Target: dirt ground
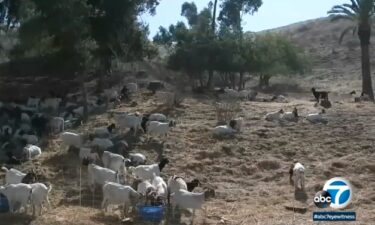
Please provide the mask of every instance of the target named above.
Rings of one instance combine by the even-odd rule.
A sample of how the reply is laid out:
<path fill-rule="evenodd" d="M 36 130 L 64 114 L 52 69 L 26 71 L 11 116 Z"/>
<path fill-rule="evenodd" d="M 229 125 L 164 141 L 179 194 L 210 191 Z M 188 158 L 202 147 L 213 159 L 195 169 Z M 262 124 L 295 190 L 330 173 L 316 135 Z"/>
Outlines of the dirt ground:
<path fill-rule="evenodd" d="M 117 109 L 121 111 L 158 112 L 167 113 L 169 117 L 177 120 L 177 125 L 170 133 L 168 138 L 155 139 L 148 143 L 143 136 L 135 138 L 128 134 L 125 138 L 129 143 L 134 152 L 146 153 L 150 162 L 156 162 L 161 155 L 168 157 L 170 161 L 161 175 L 166 179 L 175 173 L 188 179 L 199 178 L 204 185 L 215 188 L 216 197 L 205 202 L 205 209 L 197 212 L 194 224 L 262 225 L 313 224 L 311 212 L 320 211 L 313 203 L 312 199 L 316 192 L 320 190 L 328 179 L 338 176 L 347 178 L 354 186 L 354 196 L 351 204 L 347 211 L 356 211 L 358 220 L 349 224 L 375 224 L 375 160 L 374 156 L 375 126 L 375 108 L 373 103 L 355 103 L 346 96 L 334 96 L 332 109 L 327 110 L 328 125 L 313 125 L 302 118 L 298 123 L 282 124 L 264 121 L 264 115 L 268 112 L 275 111 L 281 108 L 290 112 L 296 105 L 301 116 L 320 111 L 311 100 L 310 93 L 289 94 L 290 103 L 241 102 L 241 112 L 237 115 L 243 117 L 245 122 L 243 131 L 236 136 L 222 139 L 213 138 L 211 130 L 216 124 L 216 116 L 213 105 L 214 99 L 207 97 L 188 96 L 180 108 L 166 111 L 161 108 L 154 98 L 139 95 L 138 106 L 130 108 L 124 105 Z M 44 148 L 42 157 L 17 168 L 24 170 L 35 167 L 40 175 L 40 181 L 52 183 L 53 187 L 51 194 L 52 209 L 48 209 L 41 217 L 35 218 L 23 215 L 0 214 L 0 224 L 24 224 L 41 225 L 66 224 L 84 225 L 120 224 L 118 212 L 102 213 L 100 209 L 101 197 L 97 188 L 94 205 L 86 184 L 87 168 L 82 167 L 82 199 L 80 207 L 79 187 L 80 183 L 77 155 L 62 148 L 56 136 L 48 140 L 48 147 Z M 306 166 L 306 199 L 299 201 L 295 200 L 294 189 L 289 183 L 288 171 L 293 160 L 298 160 Z M 80 128 L 82 132 L 90 130 L 94 127 L 106 125 L 111 119 L 108 113 L 91 117 L 89 123 Z M 284 206 L 293 206 L 307 208 L 307 213 L 299 213 L 288 210 Z M 191 215 L 187 214 L 182 217 L 181 221 L 162 224 L 189 224 Z M 132 224 L 149 224 L 136 220 Z M 342 223 L 323 223 L 318 224 L 344 224 Z M 5 177 L 1 172 L 0 177 Z"/>

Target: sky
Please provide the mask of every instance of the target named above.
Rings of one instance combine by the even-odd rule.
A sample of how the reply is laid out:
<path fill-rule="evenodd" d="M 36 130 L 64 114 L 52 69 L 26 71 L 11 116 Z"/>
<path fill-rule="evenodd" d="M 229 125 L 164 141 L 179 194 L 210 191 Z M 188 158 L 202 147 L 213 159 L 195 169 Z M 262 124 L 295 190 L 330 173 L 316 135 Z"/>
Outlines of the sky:
<path fill-rule="evenodd" d="M 298 22 L 327 16 L 327 11 L 331 9 L 335 5 L 351 2 L 348 0 L 263 0 L 263 4 L 258 11 L 258 12 L 253 15 L 248 15 L 243 18 L 243 25 L 244 31 L 253 31 L 255 32 L 287 25 Z M 159 5 L 156 9 L 156 16 L 145 15 L 141 16 L 141 20 L 149 24 L 150 32 L 150 38 L 152 38 L 157 32 L 160 26 L 169 27 L 170 24 L 176 24 L 177 21 L 187 21 L 182 17 L 180 15 L 182 4 L 187 1 L 189 2 L 194 1 L 198 8 L 198 11 L 207 6 L 210 0 L 161 0 Z"/>

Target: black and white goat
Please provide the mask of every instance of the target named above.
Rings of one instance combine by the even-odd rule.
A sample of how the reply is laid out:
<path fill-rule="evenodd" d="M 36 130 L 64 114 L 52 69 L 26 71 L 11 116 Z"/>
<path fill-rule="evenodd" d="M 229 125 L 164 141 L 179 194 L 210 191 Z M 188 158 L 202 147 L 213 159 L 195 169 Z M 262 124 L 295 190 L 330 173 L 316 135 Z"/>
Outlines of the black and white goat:
<path fill-rule="evenodd" d="M 282 114 L 281 119 L 288 122 L 298 122 L 299 117 L 297 108 L 295 107 L 292 112 L 284 112 L 286 113 Z"/>
<path fill-rule="evenodd" d="M 33 171 L 31 171 L 27 173 L 22 173 L 22 172 L 18 170 L 13 168 L 9 169 L 5 167 L 0 168 L 5 172 L 6 172 L 5 179 L 5 183 L 8 184 L 28 183 L 34 183 L 36 180 L 36 173 Z"/>

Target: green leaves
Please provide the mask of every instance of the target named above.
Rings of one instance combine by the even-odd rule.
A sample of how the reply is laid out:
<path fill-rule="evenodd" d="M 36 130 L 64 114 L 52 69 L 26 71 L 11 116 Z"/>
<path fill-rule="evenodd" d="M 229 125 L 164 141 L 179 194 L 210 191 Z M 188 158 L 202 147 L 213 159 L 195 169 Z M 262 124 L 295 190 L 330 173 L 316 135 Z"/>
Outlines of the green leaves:
<path fill-rule="evenodd" d="M 255 71 L 261 74 L 265 74 L 269 75 L 301 73 L 305 71 L 306 64 L 304 61 L 305 57 L 300 50 L 289 41 L 283 37 L 276 34 L 268 33 L 256 35 L 253 48 L 254 52 L 253 57 L 253 64 Z"/>
<path fill-rule="evenodd" d="M 196 24 L 198 20 L 198 15 L 197 8 L 194 2 L 189 3 L 187 2 L 186 2 L 182 5 L 181 10 L 181 16 L 183 16 L 187 19 L 190 26 L 192 26 Z"/>
<path fill-rule="evenodd" d="M 165 44 L 170 45 L 175 41 L 174 50 L 167 61 L 170 68 L 188 73 L 191 77 L 202 80 L 203 74 L 213 71 L 219 74 L 225 74 L 233 77 L 237 74 L 252 73 L 265 75 L 269 79 L 272 75 L 281 74 L 292 74 L 305 72 L 307 65 L 304 54 L 290 42 L 279 35 L 271 34 L 243 36 L 241 29 L 240 13 L 254 13 L 261 5 L 263 1 L 224 0 L 221 5 L 222 9 L 219 16 L 220 22 L 220 29 L 217 34 L 213 32 L 210 24 L 212 21 L 213 4 L 196 14 L 196 9 L 194 4 L 190 3 L 185 3 L 182 7 L 182 14 L 188 19 L 190 27 L 181 22 L 176 25 L 171 25 L 168 30 L 165 28 L 160 28 L 158 34 L 154 37 L 154 41 L 160 44 Z M 196 18 L 193 23 L 191 18 Z"/>
<path fill-rule="evenodd" d="M 226 26 L 231 28 L 234 32 L 242 32 L 242 29 L 241 24 L 242 18 L 241 17 L 243 13 L 248 14 L 252 14 L 258 10 L 261 6 L 262 4 L 262 0 L 223 0 L 222 4 L 220 6 L 222 10 L 221 11 L 219 15 L 219 20 L 222 24 L 222 26 Z"/>
<path fill-rule="evenodd" d="M 369 21 L 373 17 L 375 10 L 375 1 L 373 0 L 351 0 L 351 4 L 345 4 L 333 6 L 331 10 L 327 12 L 331 16 L 332 20 L 347 19 L 351 20 L 357 23 L 365 23 Z"/>
<path fill-rule="evenodd" d="M 366 39 L 370 37 L 368 33 L 371 32 L 371 23 L 374 18 L 375 8 L 375 0 L 351 0 L 351 4 L 345 4 L 333 6 L 331 10 L 327 12 L 331 16 L 331 21 L 343 20 L 347 20 L 352 21 L 355 25 L 345 28 L 341 34 L 339 39 L 339 43 L 341 43 L 344 37 L 349 31 L 353 31 L 353 36 L 358 29 L 358 34 L 366 34 Z M 368 40 L 363 40 L 363 42 L 370 42 Z M 363 37 L 365 36 L 360 35 Z"/>
<path fill-rule="evenodd" d="M 115 0 L 23 0 L 20 9 L 26 8 L 25 12 L 29 17 L 22 22 L 19 31 L 20 42 L 15 51 L 17 57 L 21 58 L 26 56 L 31 57 L 39 57 L 42 55 L 56 55 L 56 57 L 48 57 L 46 61 L 54 60 L 60 57 L 60 61 L 64 60 L 65 64 L 53 63 L 56 67 L 56 71 L 62 70 L 59 66 L 74 72 L 91 70 L 89 67 L 100 65 L 101 73 L 110 71 L 112 60 L 116 57 L 124 61 L 140 60 L 152 56 L 155 51 L 147 39 L 148 27 L 138 22 L 137 17 L 143 13 L 154 13 L 159 0 L 137 0 L 131 1 Z M 87 63 L 84 59 L 99 60 L 99 63 Z"/>

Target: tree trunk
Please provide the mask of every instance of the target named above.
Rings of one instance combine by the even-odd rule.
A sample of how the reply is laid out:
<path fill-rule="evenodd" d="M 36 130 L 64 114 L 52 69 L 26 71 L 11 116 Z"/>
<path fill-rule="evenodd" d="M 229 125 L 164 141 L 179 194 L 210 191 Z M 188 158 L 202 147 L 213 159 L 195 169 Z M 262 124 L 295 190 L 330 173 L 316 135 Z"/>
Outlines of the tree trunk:
<path fill-rule="evenodd" d="M 216 13 L 217 1 L 219 0 L 215 0 L 214 4 L 212 21 L 211 26 L 213 40 L 215 38 L 216 22 Z M 212 88 L 212 84 L 214 73 L 214 71 L 211 67 L 208 72 L 209 75 L 207 83 L 207 89 L 211 90 Z M 211 59 L 214 57 L 212 56 L 209 58 Z M 213 60 L 208 60 L 211 61 Z"/>
<path fill-rule="evenodd" d="M 240 72 L 239 81 L 238 87 L 238 91 L 242 91 L 240 90 L 244 89 L 244 84 L 243 86 L 244 81 L 243 77 L 244 79 L 244 73 L 242 72 Z"/>
<path fill-rule="evenodd" d="M 213 32 L 213 34 L 215 34 L 216 20 L 216 15 L 217 1 L 219 0 L 215 0 L 214 4 L 212 21 L 211 28 Z"/>
<path fill-rule="evenodd" d="M 87 122 L 88 116 L 88 108 L 87 97 L 87 93 L 85 85 L 84 78 L 81 78 L 81 86 L 82 90 L 83 104 L 83 122 Z"/>
<path fill-rule="evenodd" d="M 231 87 L 234 91 L 236 88 L 236 78 L 235 74 L 230 74 L 231 86 Z"/>
<path fill-rule="evenodd" d="M 198 75 L 200 83 L 200 87 L 204 87 L 204 83 L 202 74 L 200 72 Z"/>
<path fill-rule="evenodd" d="M 97 85 L 96 89 L 97 88 L 96 90 L 97 94 L 100 94 L 101 92 L 104 88 L 104 79 L 103 74 L 99 74 L 98 81 L 97 80 Z"/>
<path fill-rule="evenodd" d="M 368 24 L 364 23 L 359 26 L 358 35 L 360 39 L 361 45 L 361 51 L 362 73 L 362 92 L 368 95 L 371 100 L 374 101 L 374 95 L 372 86 L 372 82 L 370 64 L 370 55 L 369 51 L 371 32 L 371 26 Z"/>
<path fill-rule="evenodd" d="M 209 73 L 207 84 L 207 89 L 210 90 L 212 89 L 212 85 L 214 72 L 213 69 L 210 69 L 208 73 Z"/>

